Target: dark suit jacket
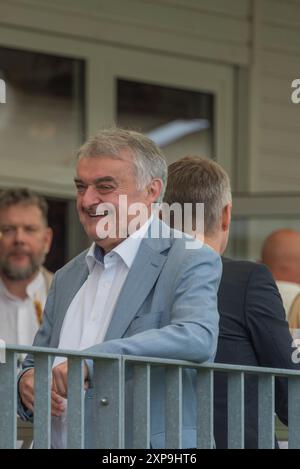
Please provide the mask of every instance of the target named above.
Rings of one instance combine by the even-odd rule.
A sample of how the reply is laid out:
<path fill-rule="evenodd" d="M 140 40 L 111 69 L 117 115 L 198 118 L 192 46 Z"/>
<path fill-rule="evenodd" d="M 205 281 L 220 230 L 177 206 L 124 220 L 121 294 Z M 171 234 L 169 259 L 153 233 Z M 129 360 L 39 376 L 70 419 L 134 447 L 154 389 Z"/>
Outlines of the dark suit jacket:
<path fill-rule="evenodd" d="M 215 362 L 222 363 L 283 368 L 299 369 L 299 365 L 293 364 L 291 358 L 293 350 L 291 346 L 292 341 L 281 298 L 272 276 L 268 269 L 264 265 L 245 261 L 237 261 L 223 258 L 223 274 L 218 295 L 218 304 L 220 316 L 220 327 L 218 347 Z M 258 403 L 257 380 L 255 376 L 246 375 L 245 380 L 245 448 L 258 448 Z M 215 402 L 214 431 L 217 448 L 227 448 L 227 379 L 225 373 L 215 373 Z M 287 380 L 276 378 L 276 412 L 282 422 L 287 424 Z"/>

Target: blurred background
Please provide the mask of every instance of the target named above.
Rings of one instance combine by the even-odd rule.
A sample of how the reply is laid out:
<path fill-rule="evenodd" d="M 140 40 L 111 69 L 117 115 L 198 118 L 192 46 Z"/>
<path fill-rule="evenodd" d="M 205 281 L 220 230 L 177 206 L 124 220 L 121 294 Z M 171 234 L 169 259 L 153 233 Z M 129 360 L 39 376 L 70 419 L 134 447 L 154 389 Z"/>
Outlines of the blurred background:
<path fill-rule="evenodd" d="M 6 82 L 6 104 L 0 104 L 0 188 L 27 186 L 46 196 L 50 206 L 50 225 L 54 228 L 55 238 L 46 266 L 54 271 L 87 246 L 88 242 L 78 222 L 74 203 L 75 193 L 73 185 L 76 148 L 99 128 L 116 124 L 145 132 L 163 148 L 169 163 L 187 154 L 198 154 L 213 158 L 225 167 L 231 178 L 234 196 L 233 219 L 230 241 L 226 254 L 236 258 L 259 260 L 262 241 L 274 229 L 288 227 L 300 230 L 300 104 L 291 103 L 292 81 L 300 77 L 300 0 L 0 0 L 0 78 Z"/>

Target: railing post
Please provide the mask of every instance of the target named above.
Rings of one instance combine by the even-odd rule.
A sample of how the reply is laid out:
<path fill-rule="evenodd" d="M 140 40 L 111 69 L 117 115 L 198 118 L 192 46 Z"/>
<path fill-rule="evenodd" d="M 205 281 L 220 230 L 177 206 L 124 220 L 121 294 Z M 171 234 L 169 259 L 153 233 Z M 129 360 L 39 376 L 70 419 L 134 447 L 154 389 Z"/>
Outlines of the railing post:
<path fill-rule="evenodd" d="M 213 428 L 213 370 L 205 369 L 197 371 L 197 448 L 204 449 L 210 449 L 214 447 Z"/>
<path fill-rule="evenodd" d="M 274 421 L 274 376 L 268 375 L 260 375 L 258 379 L 258 399 L 258 423 L 259 449 L 273 449 L 275 440 Z"/>
<path fill-rule="evenodd" d="M 124 447 L 124 364 L 122 359 L 99 358 L 94 360 L 94 389 L 95 393 L 94 400 L 94 418 L 95 438 L 96 448 L 106 448 L 115 449 Z"/>
<path fill-rule="evenodd" d="M 182 448 L 182 368 L 177 366 L 173 366 L 166 369 L 166 386 L 165 401 L 166 439 L 165 444 L 167 448 L 174 449 L 178 448 L 178 449 Z"/>
<path fill-rule="evenodd" d="M 142 364 L 140 365 L 134 365 L 133 378 L 133 448 L 150 448 L 150 364 Z"/>
<path fill-rule="evenodd" d="M 288 382 L 288 400 L 289 404 L 288 409 L 288 445 L 289 449 L 300 449 L 300 434 L 299 430 L 300 414 L 300 376 L 298 377 L 289 377 Z"/>
<path fill-rule="evenodd" d="M 229 372 L 228 375 L 228 442 L 228 448 L 235 449 L 244 449 L 244 372 Z"/>
<path fill-rule="evenodd" d="M 83 388 L 84 384 L 83 379 L 83 362 L 81 358 L 71 357 L 68 360 L 68 395 L 67 418 L 67 447 L 71 449 L 80 449 L 84 447 L 84 392 Z"/>
<path fill-rule="evenodd" d="M 6 351 L 6 363 L 0 363 L 0 449 L 16 449 L 16 423 L 17 413 L 16 415 L 17 404 L 16 385 L 17 379 L 16 354 L 12 351 Z"/>
<path fill-rule="evenodd" d="M 46 449 L 50 448 L 51 426 L 51 393 L 52 359 L 50 356 L 45 353 L 36 353 L 34 356 L 34 361 L 35 365 L 34 372 L 34 431 L 33 435 L 34 439 L 34 449 Z"/>

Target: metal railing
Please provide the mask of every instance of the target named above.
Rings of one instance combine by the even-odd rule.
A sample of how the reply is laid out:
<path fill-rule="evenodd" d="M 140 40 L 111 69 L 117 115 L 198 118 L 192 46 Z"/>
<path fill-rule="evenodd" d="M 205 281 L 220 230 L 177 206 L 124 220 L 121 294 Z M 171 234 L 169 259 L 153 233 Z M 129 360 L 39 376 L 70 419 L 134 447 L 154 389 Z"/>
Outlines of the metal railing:
<path fill-rule="evenodd" d="M 49 448 L 51 437 L 51 373 L 52 363 L 55 356 L 62 356 L 68 358 L 67 448 L 84 448 L 84 410 L 83 359 L 92 359 L 94 363 L 94 399 L 96 400 L 94 420 L 95 426 L 95 448 L 125 448 L 125 369 L 129 364 L 133 370 L 131 377 L 133 393 L 133 448 L 150 448 L 150 392 L 151 370 L 156 367 L 164 367 L 166 371 L 165 431 L 165 447 L 180 449 L 182 445 L 182 404 L 183 394 L 182 377 L 184 369 L 195 369 L 197 384 L 197 442 L 197 448 L 213 448 L 213 377 L 215 370 L 228 373 L 228 447 L 233 448 L 244 448 L 244 373 L 258 375 L 258 404 L 259 426 L 258 439 L 260 448 L 274 448 L 274 380 L 275 376 L 288 378 L 289 416 L 289 448 L 300 448 L 299 418 L 300 414 L 300 371 L 215 364 L 197 364 L 189 362 L 141 357 L 80 353 L 70 351 L 32 347 L 7 347 L 5 363 L 0 363 L 0 448 L 17 448 L 17 359 L 19 352 L 34 354 L 35 364 L 35 408 L 33 430 L 34 448 Z"/>

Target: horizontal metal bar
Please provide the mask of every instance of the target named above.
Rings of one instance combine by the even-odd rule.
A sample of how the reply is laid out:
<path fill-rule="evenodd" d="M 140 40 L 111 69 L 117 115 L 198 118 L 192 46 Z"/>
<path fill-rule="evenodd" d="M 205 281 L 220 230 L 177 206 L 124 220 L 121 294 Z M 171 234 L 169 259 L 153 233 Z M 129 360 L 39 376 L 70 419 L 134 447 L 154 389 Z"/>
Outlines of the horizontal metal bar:
<path fill-rule="evenodd" d="M 121 359 L 133 363 L 141 363 L 162 366 L 181 366 L 182 368 L 211 369 L 217 371 L 245 372 L 249 374 L 260 375 L 272 375 L 282 377 L 300 376 L 300 371 L 296 370 L 292 370 L 275 368 L 260 367 L 212 363 L 205 363 L 201 364 L 194 362 L 166 359 L 162 359 L 150 357 L 141 357 L 111 354 L 98 354 L 85 352 L 83 351 L 79 352 L 77 351 L 38 347 L 25 347 L 8 345 L 6 350 L 15 351 L 13 352 L 35 354 L 33 353 L 47 354 L 53 356 L 75 357 L 82 358 L 99 359 L 97 358 L 112 360 Z"/>
<path fill-rule="evenodd" d="M 32 354 L 36 354 L 36 353 L 48 355 L 52 356 L 73 357 L 88 358 L 92 359 L 101 357 L 102 358 L 107 358 L 118 359 L 122 356 L 115 354 L 99 354 L 81 351 L 68 350 L 62 349 L 50 348 L 31 346 L 23 346 L 13 345 L 9 344 L 11 345 L 6 345 L 6 351 L 12 351 L 20 353 Z"/>
<path fill-rule="evenodd" d="M 286 377 L 291 376 L 300 377 L 300 371 L 296 370 L 283 369 L 275 368 L 263 367 L 259 367 L 240 365 L 223 364 L 213 363 L 205 363 L 199 364 L 199 363 L 174 360 L 161 359 L 149 357 L 145 357 L 129 356 L 125 355 L 121 357 L 126 361 L 133 363 L 148 363 L 152 365 L 163 366 L 180 366 L 183 368 L 193 368 L 198 370 L 203 369 L 210 369 L 216 371 L 228 372 L 237 373 L 244 372 L 248 374 L 261 375 L 270 375 Z"/>

